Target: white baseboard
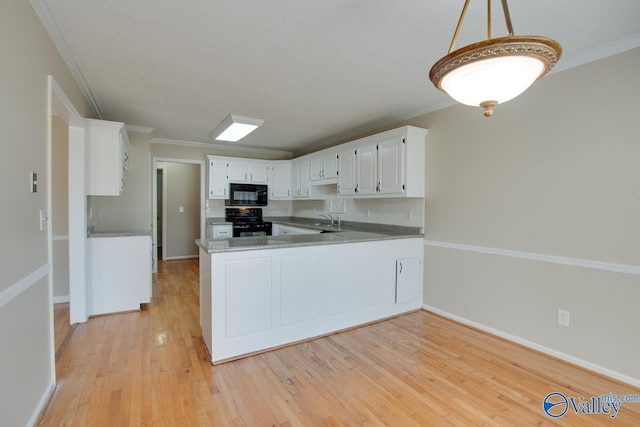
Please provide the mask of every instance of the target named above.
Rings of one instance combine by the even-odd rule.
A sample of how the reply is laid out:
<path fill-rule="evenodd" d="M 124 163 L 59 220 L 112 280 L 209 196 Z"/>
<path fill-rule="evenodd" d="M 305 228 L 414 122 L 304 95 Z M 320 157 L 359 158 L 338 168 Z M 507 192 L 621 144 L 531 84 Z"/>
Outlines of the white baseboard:
<path fill-rule="evenodd" d="M 69 295 L 66 295 L 62 296 L 54 296 L 53 298 L 53 302 L 54 304 L 63 303 L 67 303 L 70 301 L 70 297 Z"/>
<path fill-rule="evenodd" d="M 640 388 L 640 379 L 633 378 L 623 374 L 556 350 L 527 340 L 522 338 L 481 324 L 427 305 L 426 304 L 421 307 L 426 310 L 457 322 L 480 330 L 499 337 L 538 351 L 594 372 L 630 385 L 635 387 Z"/>
<path fill-rule="evenodd" d="M 26 426 L 35 426 L 36 423 L 42 412 L 44 411 L 53 395 L 56 386 L 55 381 L 52 380 L 47 387 L 36 408 L 34 412 L 28 422 Z"/>
<path fill-rule="evenodd" d="M 191 255 L 187 256 L 181 256 L 167 257 L 164 259 L 168 261 L 171 260 L 181 260 L 190 259 L 199 258 L 199 255 Z"/>

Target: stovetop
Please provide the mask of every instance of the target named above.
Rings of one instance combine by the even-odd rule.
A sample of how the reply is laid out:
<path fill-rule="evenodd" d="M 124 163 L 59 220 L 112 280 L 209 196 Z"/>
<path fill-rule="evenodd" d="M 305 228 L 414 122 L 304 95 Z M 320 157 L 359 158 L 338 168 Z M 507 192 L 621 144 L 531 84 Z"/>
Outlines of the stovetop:
<path fill-rule="evenodd" d="M 225 208 L 225 220 L 229 222 L 236 223 L 257 223 L 262 222 L 262 208 Z"/>

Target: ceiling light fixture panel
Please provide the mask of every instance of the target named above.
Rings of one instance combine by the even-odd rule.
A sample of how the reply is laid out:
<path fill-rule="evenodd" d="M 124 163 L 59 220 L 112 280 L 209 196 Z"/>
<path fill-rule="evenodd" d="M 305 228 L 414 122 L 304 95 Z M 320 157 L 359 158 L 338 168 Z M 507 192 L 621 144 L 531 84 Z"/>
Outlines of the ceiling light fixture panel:
<path fill-rule="evenodd" d="M 210 135 L 210 139 L 219 141 L 236 142 L 245 137 L 264 123 L 264 120 L 255 118 L 230 114 L 222 121 Z"/>

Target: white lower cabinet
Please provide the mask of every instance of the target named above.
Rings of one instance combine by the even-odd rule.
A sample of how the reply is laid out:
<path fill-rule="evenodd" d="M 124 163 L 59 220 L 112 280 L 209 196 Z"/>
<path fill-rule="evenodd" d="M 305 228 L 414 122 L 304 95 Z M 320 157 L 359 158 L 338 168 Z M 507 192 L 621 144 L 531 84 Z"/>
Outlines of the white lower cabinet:
<path fill-rule="evenodd" d="M 416 257 L 412 257 L 410 258 L 404 258 L 396 260 L 396 288 L 395 297 L 396 303 L 402 303 L 414 300 L 416 298 L 421 294 L 422 287 L 417 285 L 418 279 L 423 275 L 422 262 L 422 258 Z"/>
<path fill-rule="evenodd" d="M 318 299 L 319 285 L 317 256 L 313 253 L 284 255 L 280 259 L 279 271 L 280 279 L 280 320 L 278 324 L 282 327 L 312 321 L 319 317 L 319 303 Z"/>
<path fill-rule="evenodd" d="M 200 315 L 203 337 L 214 363 L 356 326 L 417 309 L 422 306 L 422 271 L 420 266 L 423 255 L 423 240 L 419 238 L 393 240 L 234 252 L 208 253 L 200 248 Z M 403 272 L 397 271 L 401 263 Z"/>
<path fill-rule="evenodd" d="M 271 260 L 266 256 L 265 258 L 255 258 L 230 262 L 225 265 L 225 274 L 226 280 L 224 292 L 224 303 L 226 315 L 225 320 L 226 328 L 224 337 L 231 338 L 250 335 L 271 329 L 271 287 L 272 283 L 271 266 Z"/>
<path fill-rule="evenodd" d="M 87 298 L 89 315 L 95 315 L 140 309 L 140 304 L 150 302 L 152 290 L 151 286 L 151 236 L 127 236 L 125 237 L 103 237 L 87 239 L 88 255 L 88 275 Z"/>

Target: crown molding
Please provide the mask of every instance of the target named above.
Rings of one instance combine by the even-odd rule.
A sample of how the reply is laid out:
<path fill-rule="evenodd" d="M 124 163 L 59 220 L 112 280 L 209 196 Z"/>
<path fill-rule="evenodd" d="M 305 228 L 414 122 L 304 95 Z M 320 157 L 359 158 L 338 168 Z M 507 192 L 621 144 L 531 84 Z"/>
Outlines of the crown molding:
<path fill-rule="evenodd" d="M 197 148 L 214 149 L 243 152 L 268 154 L 291 158 L 293 152 L 281 150 L 276 150 L 261 148 L 218 143 L 207 143 L 188 141 L 159 138 L 152 138 L 150 141 L 151 144 L 156 144 L 191 147 Z"/>
<path fill-rule="evenodd" d="M 296 157 L 302 155 L 311 153 L 331 146 L 338 142 L 358 137 L 368 132 L 375 131 L 383 127 L 400 123 L 456 104 L 454 100 L 449 97 L 430 104 L 421 109 L 392 116 L 340 134 L 311 144 L 306 145 L 300 149 L 293 152 Z"/>
<path fill-rule="evenodd" d="M 41 22 L 66 65 L 79 87 L 95 116 L 103 120 L 103 116 L 97 102 L 90 89 L 74 57 L 72 52 L 63 36 L 53 15 L 45 0 L 30 0 L 31 5 Z"/>
<path fill-rule="evenodd" d="M 562 60 L 560 60 L 550 73 L 551 74 L 569 69 L 617 54 L 639 47 L 640 47 L 640 32 L 604 45 L 599 46 L 579 54 L 572 55 Z"/>
<path fill-rule="evenodd" d="M 126 127 L 127 131 L 142 133 L 150 135 L 152 135 L 154 129 L 155 128 L 132 125 L 128 125 L 127 123 Z"/>

